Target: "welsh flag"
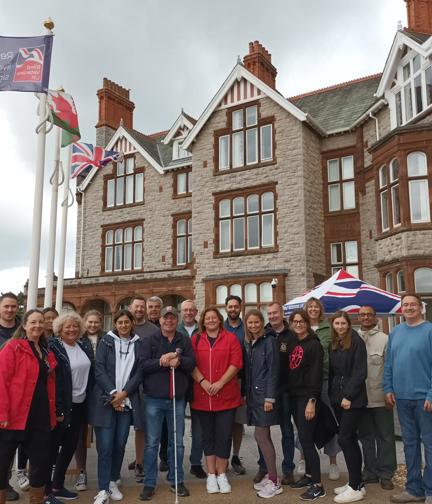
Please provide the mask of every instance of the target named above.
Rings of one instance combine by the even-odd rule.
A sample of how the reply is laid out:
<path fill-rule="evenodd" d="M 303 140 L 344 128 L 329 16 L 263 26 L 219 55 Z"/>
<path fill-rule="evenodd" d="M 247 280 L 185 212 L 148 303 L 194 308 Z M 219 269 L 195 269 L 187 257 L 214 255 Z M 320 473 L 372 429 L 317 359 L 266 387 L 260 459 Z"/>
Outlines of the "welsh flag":
<path fill-rule="evenodd" d="M 79 128 L 77 111 L 72 96 L 64 92 L 49 90 L 47 97 L 48 104 L 50 109 L 50 121 L 57 126 L 63 129 L 62 134 L 62 147 L 67 146 L 77 141 L 81 138 Z"/>

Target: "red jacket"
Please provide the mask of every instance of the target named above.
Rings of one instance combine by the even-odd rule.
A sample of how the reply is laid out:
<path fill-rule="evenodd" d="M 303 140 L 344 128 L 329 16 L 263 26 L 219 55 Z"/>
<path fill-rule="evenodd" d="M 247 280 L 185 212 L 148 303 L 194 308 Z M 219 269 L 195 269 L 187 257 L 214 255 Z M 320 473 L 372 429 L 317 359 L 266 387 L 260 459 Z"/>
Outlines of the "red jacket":
<path fill-rule="evenodd" d="M 231 365 L 241 370 L 243 364 L 242 349 L 240 344 L 234 334 L 222 329 L 219 334 L 212 348 L 205 332 L 201 333 L 197 344 L 198 333 L 192 337 L 192 344 L 195 354 L 196 362 L 196 366 L 205 378 L 211 383 L 218 381 Z M 209 396 L 197 382 L 194 382 L 194 392 L 192 404 L 192 409 L 207 411 L 221 411 L 236 408 L 242 404 L 239 381 L 236 375 L 232 380 L 225 385 L 215 396 Z"/>
<path fill-rule="evenodd" d="M 39 364 L 27 340 L 21 339 L 16 339 L 8 342 L 0 352 L 0 422 L 8 421 L 7 430 L 24 430 L 25 428 L 39 372 Z M 55 369 L 57 362 L 53 354 L 49 352 L 47 358 L 49 369 L 47 383 L 51 428 L 55 427 L 56 423 L 55 406 Z"/>

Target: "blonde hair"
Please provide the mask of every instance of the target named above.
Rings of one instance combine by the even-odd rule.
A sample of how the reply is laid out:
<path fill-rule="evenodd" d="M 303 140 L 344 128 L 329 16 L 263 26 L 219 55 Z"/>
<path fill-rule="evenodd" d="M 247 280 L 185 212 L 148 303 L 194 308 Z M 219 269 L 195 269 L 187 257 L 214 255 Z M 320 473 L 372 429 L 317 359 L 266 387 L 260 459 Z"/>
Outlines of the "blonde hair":
<path fill-rule="evenodd" d="M 251 316 L 255 316 L 258 317 L 261 323 L 261 331 L 259 336 L 257 337 L 262 337 L 264 334 L 264 327 L 265 323 L 263 315 L 258 309 L 251 309 L 246 313 L 244 322 L 245 330 L 245 338 L 249 343 L 255 339 L 250 332 L 247 327 L 247 321 Z"/>
<path fill-rule="evenodd" d="M 70 321 L 75 324 L 80 328 L 80 338 L 84 334 L 85 330 L 84 324 L 83 320 L 79 314 L 73 311 L 68 311 L 66 312 L 62 312 L 53 322 L 53 331 L 56 336 L 59 336 L 64 324 Z"/>

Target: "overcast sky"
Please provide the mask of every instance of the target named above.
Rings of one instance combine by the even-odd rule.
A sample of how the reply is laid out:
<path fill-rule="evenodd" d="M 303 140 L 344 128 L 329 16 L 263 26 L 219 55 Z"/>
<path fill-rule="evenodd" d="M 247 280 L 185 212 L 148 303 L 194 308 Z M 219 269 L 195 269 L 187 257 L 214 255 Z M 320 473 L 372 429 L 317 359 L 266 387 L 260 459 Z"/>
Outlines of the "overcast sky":
<path fill-rule="evenodd" d="M 249 41 L 258 40 L 272 53 L 272 61 L 278 70 L 277 87 L 286 97 L 382 71 L 399 21 L 406 26 L 406 9 L 404 0 L 269 0 L 265 3 L 257 0 L 185 0 L 181 2 L 153 0 L 76 0 L 72 3 L 56 0 L 23 0 L 8 2 L 1 0 L 0 5 L 0 36 L 32 36 L 44 34 L 42 21 L 49 15 L 55 22 L 50 88 L 62 86 L 74 97 L 78 111 L 83 142 L 94 143 L 97 114 L 97 91 L 106 77 L 131 90 L 131 99 L 135 104 L 134 127 L 146 134 L 170 128 L 182 108 L 195 117 L 199 116 L 236 63 L 237 57 L 246 55 Z M 0 211 L 2 226 L 0 253 L 0 291 L 21 291 L 28 276 L 30 254 L 36 143 L 35 127 L 37 99 L 30 93 L 1 92 L 0 97 Z M 52 137 L 47 139 L 46 179 L 44 199 L 43 231 L 39 285 L 44 286 L 45 276 L 50 197 L 48 180 L 53 168 Z M 69 218 L 66 277 L 74 276 L 76 210 L 74 205 Z"/>

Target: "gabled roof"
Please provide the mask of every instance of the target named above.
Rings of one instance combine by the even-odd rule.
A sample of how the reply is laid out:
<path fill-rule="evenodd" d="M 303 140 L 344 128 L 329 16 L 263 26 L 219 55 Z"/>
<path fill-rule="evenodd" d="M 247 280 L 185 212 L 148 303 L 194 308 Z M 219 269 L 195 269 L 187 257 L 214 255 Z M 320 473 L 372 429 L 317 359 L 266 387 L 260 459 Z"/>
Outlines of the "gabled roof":
<path fill-rule="evenodd" d="M 305 113 L 309 114 L 323 127 L 327 134 L 331 134 L 351 129 L 354 125 L 359 117 L 375 103 L 377 99 L 374 95 L 380 80 L 381 74 L 377 74 L 365 77 L 332 86 L 289 98 L 287 99 Z"/>
<path fill-rule="evenodd" d="M 190 131 L 196 123 L 196 120 L 187 114 L 182 110 L 180 114 L 176 120 L 166 136 L 163 141 L 166 145 L 172 141 L 176 135 L 179 129 L 186 127 Z"/>
<path fill-rule="evenodd" d="M 187 150 L 195 139 L 214 111 L 218 106 L 234 82 L 243 78 L 251 82 L 254 86 L 262 91 L 266 95 L 290 113 L 300 121 L 308 121 L 307 115 L 300 110 L 292 103 L 288 101 L 279 93 L 270 87 L 245 68 L 240 61 L 235 66 L 203 112 L 183 143 L 183 148 Z M 318 131 L 319 128 L 314 121 L 309 121 Z"/>
<path fill-rule="evenodd" d="M 426 58 L 432 54 L 432 36 L 407 30 L 399 30 L 396 34 L 391 47 L 376 94 L 376 96 L 381 97 L 390 86 L 395 74 L 405 46 L 411 49 Z"/>

